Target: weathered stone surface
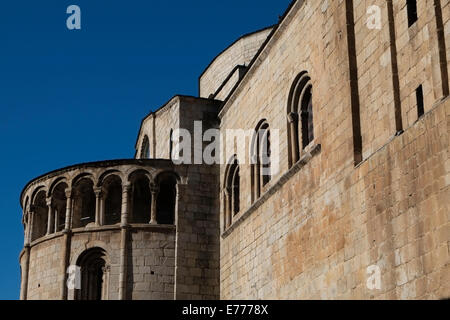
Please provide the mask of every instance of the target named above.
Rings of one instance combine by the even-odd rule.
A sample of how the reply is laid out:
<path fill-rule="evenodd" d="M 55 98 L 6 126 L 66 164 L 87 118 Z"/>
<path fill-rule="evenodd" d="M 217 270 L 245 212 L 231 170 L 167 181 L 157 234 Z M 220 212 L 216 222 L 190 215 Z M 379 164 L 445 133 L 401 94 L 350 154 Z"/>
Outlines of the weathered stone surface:
<path fill-rule="evenodd" d="M 135 160 L 101 162 L 70 167 L 35 179 L 26 186 L 21 199 L 24 211 L 25 247 L 20 258 L 22 273 L 21 299 L 73 299 L 76 293 L 64 290 L 66 264 L 76 264 L 83 253 L 92 248 L 103 248 L 107 262 L 107 299 L 441 299 L 450 297 L 450 209 L 450 171 L 449 148 L 450 102 L 448 98 L 448 60 L 450 56 L 450 1 L 418 1 L 418 20 L 408 27 L 406 2 L 375 0 L 309 1 L 295 0 L 278 25 L 243 37 L 219 55 L 200 78 L 200 98 L 177 96 L 143 120 L 137 140 Z M 228 165 L 174 165 L 170 160 L 170 131 L 180 128 L 194 134 L 194 121 L 201 121 L 203 129 L 218 128 L 223 135 L 226 161 L 237 152 L 236 138 L 226 134 L 228 129 L 254 130 L 260 122 L 267 123 L 272 133 L 279 131 L 279 172 L 272 172 L 270 181 L 256 188 L 255 166 L 238 162 L 239 185 L 229 189 Z M 130 200 L 121 202 L 121 221 L 108 226 L 91 223 L 78 229 L 72 220 L 79 224 L 86 205 L 68 202 L 79 215 L 58 223 L 57 229 L 46 228 L 48 207 L 63 207 L 61 201 L 82 179 L 91 179 L 96 199 L 106 197 L 102 182 L 110 175 L 117 175 Z M 176 216 L 173 225 L 148 224 L 156 207 L 149 197 L 145 207 L 149 214 L 145 222 L 130 223 L 139 210 L 133 206 L 133 193 L 138 194 L 132 172 L 145 172 L 150 184 L 148 192 L 157 195 L 160 172 L 173 172 L 177 178 Z M 307 125 L 287 134 L 298 116 L 290 108 L 290 89 L 303 71 L 310 77 L 313 120 Z M 368 28 L 369 5 L 379 9 L 380 27 Z M 372 266 L 380 271 L 380 289 L 368 286 Z M 420 84 L 423 90 L 424 115 L 419 117 L 416 91 Z M 299 139 L 298 162 L 293 161 L 293 141 L 296 134 Z M 305 143 L 302 135 L 311 128 L 315 134 Z M 68 190 L 57 190 L 56 185 L 66 181 Z M 145 145 L 148 140 L 150 160 L 145 160 Z M 95 204 L 96 222 L 102 206 Z M 239 207 L 233 201 L 236 188 Z"/>

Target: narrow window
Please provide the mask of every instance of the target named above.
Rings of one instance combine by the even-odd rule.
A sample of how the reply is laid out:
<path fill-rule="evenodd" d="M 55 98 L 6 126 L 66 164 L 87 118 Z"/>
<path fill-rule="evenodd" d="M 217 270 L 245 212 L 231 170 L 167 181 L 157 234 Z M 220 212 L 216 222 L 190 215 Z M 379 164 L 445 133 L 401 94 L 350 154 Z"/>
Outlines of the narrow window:
<path fill-rule="evenodd" d="M 417 0 L 407 0 L 407 4 L 408 22 L 408 27 L 410 27 L 418 20 L 417 5 Z"/>
<path fill-rule="evenodd" d="M 170 130 L 169 143 L 169 159 L 172 160 L 173 146 L 173 129 Z"/>
<path fill-rule="evenodd" d="M 312 84 L 311 79 L 307 72 L 303 71 L 298 75 L 294 81 L 289 94 L 287 113 L 288 127 L 287 125 L 288 143 L 288 153 L 289 167 L 291 167 L 300 160 L 301 151 L 307 147 L 314 139 L 313 110 Z"/>
<path fill-rule="evenodd" d="M 265 119 L 262 119 L 256 127 L 251 146 L 252 150 L 251 179 L 251 184 L 252 192 L 251 196 L 252 204 L 260 197 L 264 187 L 271 181 L 271 151 L 270 132 L 269 125 Z"/>
<path fill-rule="evenodd" d="M 48 208 L 46 202 L 46 195 L 45 191 L 40 191 L 35 197 L 31 210 L 33 213 L 33 220 L 32 227 L 33 225 L 32 234 L 32 241 L 33 241 L 42 237 L 45 236 L 47 230 L 48 212 Z"/>
<path fill-rule="evenodd" d="M 141 153 L 141 159 L 150 159 L 150 146 L 148 136 L 145 136 L 142 144 Z"/>
<path fill-rule="evenodd" d="M 84 227 L 91 223 L 95 222 L 95 206 L 96 197 L 93 189 L 94 185 L 93 181 L 89 178 L 83 178 L 77 182 L 74 188 L 73 193 L 73 209 L 72 228 L 79 228 Z"/>
<path fill-rule="evenodd" d="M 227 229 L 232 223 L 232 217 L 238 214 L 240 210 L 240 182 L 239 165 L 235 154 L 230 160 L 225 173 L 224 198 L 224 228 Z"/>
<path fill-rule="evenodd" d="M 302 110 L 301 112 L 302 116 L 302 132 L 303 148 L 306 148 L 314 139 L 313 117 L 312 100 L 311 87 L 308 87 L 305 92 L 301 106 Z"/>
<path fill-rule="evenodd" d="M 235 215 L 239 213 L 240 209 L 240 181 L 239 168 L 237 165 L 235 172 L 234 172 L 232 192 L 233 204 L 233 215 Z"/>
<path fill-rule="evenodd" d="M 64 182 L 60 182 L 53 190 L 52 195 L 55 205 L 54 232 L 58 232 L 64 230 L 65 226 L 66 204 L 67 203 L 66 190 L 68 189 L 68 185 Z"/>
<path fill-rule="evenodd" d="M 167 173 L 163 173 L 158 179 L 159 191 L 157 199 L 157 214 L 156 219 L 158 224 L 165 224 L 170 225 L 174 224 L 177 198 L 177 181 L 174 175 Z"/>
<path fill-rule="evenodd" d="M 422 117 L 424 114 L 424 105 L 423 88 L 421 84 L 416 90 L 417 109 L 418 113 L 418 118 Z"/>
<path fill-rule="evenodd" d="M 129 210 L 128 219 L 131 223 L 146 224 L 150 221 L 151 204 L 151 200 L 150 181 L 148 177 L 144 171 L 140 170 L 132 173 L 129 180 L 131 183 L 131 200 Z"/>
<path fill-rule="evenodd" d="M 113 225 L 119 223 L 121 220 L 122 193 L 122 183 L 121 178 L 115 175 L 107 177 L 103 183 L 103 188 L 102 188 L 104 200 L 104 221 L 102 221 L 102 225 Z"/>
<path fill-rule="evenodd" d="M 262 165 L 262 182 L 263 186 L 265 186 L 270 182 L 271 178 L 271 149 L 270 132 L 267 128 L 263 137 L 261 155 L 262 161 L 261 159 Z"/>

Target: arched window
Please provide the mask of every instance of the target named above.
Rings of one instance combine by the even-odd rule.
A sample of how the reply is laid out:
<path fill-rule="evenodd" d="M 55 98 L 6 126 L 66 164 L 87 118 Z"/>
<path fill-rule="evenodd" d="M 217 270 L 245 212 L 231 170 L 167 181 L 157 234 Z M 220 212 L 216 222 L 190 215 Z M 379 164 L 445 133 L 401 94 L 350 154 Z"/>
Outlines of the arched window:
<path fill-rule="evenodd" d="M 65 182 L 61 182 L 55 186 L 52 192 L 52 200 L 54 205 L 55 211 L 54 231 L 57 232 L 64 230 L 65 226 L 66 208 L 67 203 L 66 190 L 68 186 Z"/>
<path fill-rule="evenodd" d="M 296 163 L 300 158 L 300 140 L 302 145 L 302 149 L 305 149 L 314 139 L 313 113 L 312 94 L 312 84 L 311 79 L 307 72 L 303 70 L 296 78 L 291 88 L 288 101 L 288 140 L 289 162 L 290 167 Z"/>
<path fill-rule="evenodd" d="M 122 182 L 120 178 L 116 175 L 112 175 L 107 177 L 103 183 L 102 189 L 104 200 L 104 225 L 112 225 L 120 223 L 121 219 L 122 201 Z"/>
<path fill-rule="evenodd" d="M 31 209 L 33 213 L 32 224 L 33 229 L 32 230 L 32 237 L 31 241 L 38 239 L 46 235 L 47 230 L 48 216 L 48 207 L 46 201 L 46 193 L 43 189 L 36 194 L 34 201 Z"/>
<path fill-rule="evenodd" d="M 232 217 L 238 214 L 240 210 L 240 173 L 238 161 L 236 156 L 233 156 L 226 169 L 225 176 L 224 201 L 224 227 L 227 228 L 231 225 L 232 221 Z"/>
<path fill-rule="evenodd" d="M 100 248 L 92 248 L 81 254 L 76 263 L 81 269 L 81 289 L 77 289 L 75 293 L 75 300 L 107 300 L 108 294 L 109 271 L 109 267 L 106 262 L 106 254 L 104 250 Z"/>
<path fill-rule="evenodd" d="M 141 150 L 141 154 L 140 158 L 143 159 L 150 159 L 150 146 L 149 139 L 147 135 L 145 135 L 143 140 Z"/>
<path fill-rule="evenodd" d="M 95 194 L 93 188 L 94 185 L 91 179 L 87 178 L 83 178 L 76 183 L 73 189 L 73 212 L 72 227 L 75 228 L 85 227 L 90 223 L 95 223 L 95 200 L 96 202 Z"/>
<path fill-rule="evenodd" d="M 251 175 L 252 197 L 252 202 L 256 201 L 260 197 L 262 189 L 271 181 L 271 157 L 270 134 L 269 125 L 266 120 L 261 120 L 257 126 L 252 141 L 252 154 Z"/>
<path fill-rule="evenodd" d="M 236 168 L 232 177 L 232 192 L 233 212 L 233 216 L 238 214 L 240 210 L 240 177 L 239 166 L 236 166 Z"/>
<path fill-rule="evenodd" d="M 157 205 L 156 220 L 158 224 L 174 224 L 175 218 L 175 213 L 177 197 L 177 179 L 173 174 L 169 173 L 163 173 L 157 177 L 159 189 L 157 200 Z"/>
<path fill-rule="evenodd" d="M 151 211 L 151 202 L 150 181 L 145 172 L 143 171 L 138 171 L 131 174 L 130 178 L 131 188 L 131 206 L 129 212 L 129 221 L 132 223 L 145 224 L 149 223 L 150 219 Z"/>
<path fill-rule="evenodd" d="M 301 108 L 302 130 L 302 136 L 303 148 L 305 148 L 314 140 L 313 123 L 312 95 L 312 87 L 310 84 L 305 90 L 302 99 Z"/>

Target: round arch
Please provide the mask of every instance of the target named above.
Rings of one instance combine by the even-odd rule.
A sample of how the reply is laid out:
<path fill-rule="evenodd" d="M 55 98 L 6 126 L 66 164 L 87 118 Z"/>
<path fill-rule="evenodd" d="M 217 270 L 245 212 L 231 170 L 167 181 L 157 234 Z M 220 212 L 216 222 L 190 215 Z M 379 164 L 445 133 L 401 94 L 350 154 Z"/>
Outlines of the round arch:
<path fill-rule="evenodd" d="M 134 179 L 139 176 L 142 175 L 146 176 L 149 180 L 151 182 L 155 181 L 151 173 L 147 170 L 142 168 L 137 168 L 139 169 L 134 168 L 134 169 L 130 171 L 127 175 L 127 181 L 131 183 L 133 180 Z"/>
<path fill-rule="evenodd" d="M 118 223 L 121 221 L 122 199 L 122 188 L 123 183 L 122 176 L 117 172 L 110 172 L 102 177 L 100 188 L 102 192 L 102 200 L 104 204 L 102 206 L 104 211 L 103 213 L 102 224 L 107 225 L 113 225 Z"/>
<path fill-rule="evenodd" d="M 44 185 L 40 185 L 35 188 L 31 194 L 31 200 L 30 204 L 32 205 L 35 201 L 36 196 L 39 192 L 44 191 L 46 191 L 46 189 Z M 47 195 L 47 192 L 46 193 Z"/>
<path fill-rule="evenodd" d="M 314 139 L 313 114 L 312 93 L 313 87 L 311 77 L 307 71 L 302 71 L 296 76 L 289 92 L 287 108 L 287 126 L 288 156 L 289 167 L 291 167 L 300 160 L 300 151 L 306 148 Z"/>
<path fill-rule="evenodd" d="M 50 184 L 50 185 L 47 196 L 50 197 L 52 197 L 55 189 L 59 184 L 64 183 L 67 185 L 67 189 L 70 183 L 66 177 L 60 177 L 56 179 Z"/>
<path fill-rule="evenodd" d="M 159 189 L 157 198 L 156 203 L 156 219 L 159 224 L 174 224 L 177 206 L 177 202 L 178 186 L 181 180 L 179 176 L 176 172 L 172 171 L 161 171 L 156 177 L 156 183 Z"/>
<path fill-rule="evenodd" d="M 71 188 L 74 189 L 74 188 L 81 180 L 88 179 L 92 182 L 93 185 L 95 185 L 95 179 L 92 173 L 85 172 L 77 175 L 71 180 Z"/>
<path fill-rule="evenodd" d="M 45 236 L 47 231 L 48 219 L 48 208 L 47 204 L 46 191 L 44 188 L 40 188 L 36 193 L 31 204 L 31 209 L 33 216 L 32 220 L 32 224 L 31 241 L 38 239 Z"/>
<path fill-rule="evenodd" d="M 226 228 L 230 226 L 232 222 L 232 217 L 237 214 L 240 210 L 240 168 L 238 159 L 236 155 L 233 155 L 230 160 L 226 167 L 224 179 L 224 227 Z"/>
<path fill-rule="evenodd" d="M 75 290 L 74 298 L 77 300 L 107 300 L 109 287 L 109 276 L 110 270 L 109 258 L 106 250 L 100 247 L 93 247 L 86 250 L 79 255 L 76 261 L 76 265 L 80 268 L 80 289 Z"/>
<path fill-rule="evenodd" d="M 73 201 L 72 218 L 72 227 L 75 228 L 86 227 L 87 225 L 95 222 L 96 198 L 94 191 L 94 187 L 95 183 L 91 174 L 80 174 L 73 180 L 72 185 L 72 197 Z"/>
<path fill-rule="evenodd" d="M 113 176 L 119 178 L 122 185 L 123 179 L 122 172 L 118 170 L 107 170 L 100 174 L 97 185 L 97 187 L 101 187 L 106 183 L 104 182 L 109 180 L 111 176 Z"/>
<path fill-rule="evenodd" d="M 150 188 L 151 184 L 153 184 L 153 180 L 151 174 L 147 170 L 141 169 L 136 169 L 128 175 L 128 180 L 130 187 L 131 195 L 130 193 L 130 198 L 129 223 L 147 224 L 150 220 L 151 214 L 151 210 L 152 196 Z"/>

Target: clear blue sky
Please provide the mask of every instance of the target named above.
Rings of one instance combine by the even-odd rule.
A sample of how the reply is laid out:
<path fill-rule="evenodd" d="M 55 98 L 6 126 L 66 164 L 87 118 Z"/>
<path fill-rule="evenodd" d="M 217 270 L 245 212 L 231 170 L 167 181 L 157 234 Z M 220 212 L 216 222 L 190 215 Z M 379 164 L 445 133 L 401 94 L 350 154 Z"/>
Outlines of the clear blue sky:
<path fill-rule="evenodd" d="M 2 218 L 0 225 L 0 299 L 18 299 L 20 276 L 18 257 L 23 245 L 23 228 L 21 224 L 20 192 L 28 181 L 41 174 L 72 164 L 100 160 L 130 158 L 134 157 L 134 145 L 141 119 L 149 112 L 159 107 L 175 94 L 198 95 L 198 76 L 213 58 L 241 35 L 276 23 L 289 4 L 291 0 L 171 0 L 139 0 L 117 1 L 91 0 L 47 0 L 31 1 L 2 1 L 0 8 L 0 122 L 1 155 L 0 166 L 2 174 L 0 207 Z M 73 3 L 80 6 L 82 14 L 82 31 L 69 31 L 66 27 L 66 8 Z"/>

